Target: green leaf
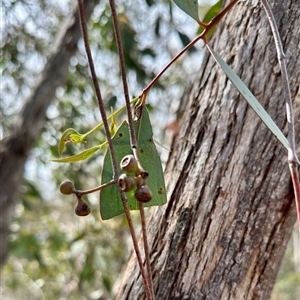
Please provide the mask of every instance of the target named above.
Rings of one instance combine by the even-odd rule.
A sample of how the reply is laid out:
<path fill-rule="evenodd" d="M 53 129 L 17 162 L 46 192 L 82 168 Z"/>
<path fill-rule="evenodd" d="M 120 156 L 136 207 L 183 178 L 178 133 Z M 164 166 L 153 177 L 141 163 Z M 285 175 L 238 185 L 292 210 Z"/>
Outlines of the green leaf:
<path fill-rule="evenodd" d="M 90 148 L 85 150 L 80 153 L 69 157 L 65 157 L 57 159 L 53 159 L 50 161 L 54 162 L 67 163 L 65 162 L 72 163 L 88 159 L 89 158 L 106 143 L 106 142 L 104 143 Z"/>
<path fill-rule="evenodd" d="M 216 53 L 207 45 L 208 48 L 214 58 L 221 67 L 228 77 L 238 90 L 243 96 L 261 119 L 271 131 L 283 145 L 287 149 L 289 149 L 289 144 L 285 136 L 259 102 L 247 87 L 231 68 L 226 64 L 220 56 Z"/>
<path fill-rule="evenodd" d="M 151 124 L 149 118 L 148 111 L 144 108 L 142 116 L 139 121 L 134 122 L 135 131 L 137 135 L 139 159 L 143 168 L 149 173 L 149 177 L 147 179 L 147 183 L 153 194 L 153 199 L 144 205 L 148 207 L 151 206 L 162 205 L 166 203 L 166 192 L 163 173 L 160 159 L 157 152 L 152 136 L 153 136 Z M 123 213 L 124 211 L 120 195 L 119 189 L 116 185 L 112 185 L 100 191 L 100 213 L 103 220 L 107 220 Z M 128 126 L 127 122 L 123 122 L 123 124 L 119 127 L 112 140 L 115 150 L 118 163 L 121 161 L 124 156 L 132 153 L 130 145 Z M 105 155 L 101 179 L 101 183 L 109 182 L 113 177 L 110 155 L 108 151 Z M 140 207 L 134 196 L 134 191 L 126 193 L 128 200 L 128 205 L 131 210 L 136 210 Z M 122 170 L 119 170 L 121 175 Z"/>
<path fill-rule="evenodd" d="M 208 23 L 221 11 L 222 5 L 222 0 L 220 0 L 216 2 L 208 11 L 205 16 L 203 20 L 203 22 Z"/>
<path fill-rule="evenodd" d="M 70 142 L 76 144 L 83 142 L 84 142 L 84 135 L 76 133 L 72 134 L 70 134 Z"/>
<path fill-rule="evenodd" d="M 76 130 L 72 128 L 68 128 L 68 129 L 64 131 L 60 139 L 58 146 L 58 153 L 61 157 L 61 155 L 64 149 L 65 145 L 67 142 L 68 138 L 71 134 L 75 134 L 80 135 Z"/>
<path fill-rule="evenodd" d="M 205 16 L 203 20 L 204 23 L 208 23 L 221 11 L 222 5 L 222 0 L 220 0 L 212 6 L 208 11 Z M 213 26 L 209 31 L 206 36 L 208 38 L 212 35 L 215 29 L 215 26 Z M 203 27 L 199 27 L 199 29 L 197 33 L 200 34 L 204 31 L 204 29 Z"/>
<path fill-rule="evenodd" d="M 198 1 L 196 0 L 174 0 L 174 2 L 177 6 L 194 19 L 198 22 L 199 21 L 198 12 Z"/>

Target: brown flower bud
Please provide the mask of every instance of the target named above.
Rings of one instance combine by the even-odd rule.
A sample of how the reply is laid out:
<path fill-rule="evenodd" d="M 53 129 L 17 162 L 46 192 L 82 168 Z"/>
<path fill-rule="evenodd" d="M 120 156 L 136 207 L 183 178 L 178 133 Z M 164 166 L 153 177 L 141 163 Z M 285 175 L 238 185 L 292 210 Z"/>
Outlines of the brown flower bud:
<path fill-rule="evenodd" d="M 81 216 L 88 216 L 86 215 L 90 214 L 90 210 L 91 212 L 90 208 L 87 203 L 83 201 L 81 197 L 78 197 L 78 202 L 76 208 L 75 206 L 75 211 L 76 215 Z"/>
<path fill-rule="evenodd" d="M 152 198 L 152 193 L 150 189 L 147 185 L 142 185 L 137 188 L 135 192 L 135 198 L 139 201 L 145 203 L 145 202 L 149 202 Z"/>
<path fill-rule="evenodd" d="M 60 185 L 60 192 L 63 194 L 68 195 L 72 194 L 75 188 L 73 182 L 72 182 L 69 180 L 64 180 Z"/>
<path fill-rule="evenodd" d="M 120 166 L 122 169 L 124 171 L 128 173 L 135 173 L 139 172 L 139 168 L 138 165 L 136 158 L 132 155 L 126 155 L 122 160 L 120 164 Z"/>
<path fill-rule="evenodd" d="M 133 177 L 129 176 L 126 174 L 121 174 L 118 179 L 118 184 L 122 191 L 127 192 L 131 191 L 136 185 L 135 179 Z"/>

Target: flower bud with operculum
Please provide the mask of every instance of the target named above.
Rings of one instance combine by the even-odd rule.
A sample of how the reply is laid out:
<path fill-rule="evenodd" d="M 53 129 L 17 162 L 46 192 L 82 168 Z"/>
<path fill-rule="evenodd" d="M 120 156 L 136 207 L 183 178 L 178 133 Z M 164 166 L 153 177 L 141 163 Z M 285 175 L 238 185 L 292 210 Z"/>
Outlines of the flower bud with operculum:
<path fill-rule="evenodd" d="M 118 184 L 122 191 L 127 192 L 131 191 L 136 185 L 135 179 L 133 177 L 129 176 L 126 174 L 121 174 L 118 179 Z"/>
<path fill-rule="evenodd" d="M 90 208 L 87 203 L 83 201 L 81 197 L 78 197 L 78 202 L 76 207 L 75 210 L 76 215 L 81 216 L 88 216 L 86 215 L 90 214 L 90 210 L 91 212 Z"/>
<path fill-rule="evenodd" d="M 121 169 L 127 173 L 138 173 L 139 171 L 139 169 L 137 161 L 135 157 L 132 154 L 124 156 L 120 164 Z"/>
<path fill-rule="evenodd" d="M 150 189 L 147 185 L 142 185 L 137 188 L 135 192 L 135 198 L 139 201 L 144 203 L 149 202 L 152 198 L 152 193 Z"/>
<path fill-rule="evenodd" d="M 64 180 L 60 185 L 60 192 L 65 195 L 69 195 L 73 193 L 75 188 L 73 182 L 72 182 L 69 180 Z"/>

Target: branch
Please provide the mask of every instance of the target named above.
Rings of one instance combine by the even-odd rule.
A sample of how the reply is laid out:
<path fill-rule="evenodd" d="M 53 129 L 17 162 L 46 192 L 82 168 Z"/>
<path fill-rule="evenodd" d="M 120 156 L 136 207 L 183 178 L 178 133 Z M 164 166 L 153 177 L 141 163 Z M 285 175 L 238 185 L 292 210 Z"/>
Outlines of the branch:
<path fill-rule="evenodd" d="M 195 38 L 187 45 L 173 58 L 171 60 L 155 77 L 148 85 L 147 87 L 143 89 L 142 94 L 147 94 L 148 92 L 152 87 L 158 80 L 167 70 L 173 63 L 177 60 L 188 50 L 200 40 L 202 39 L 206 44 L 206 35 L 212 27 L 217 25 L 221 20 L 233 7 L 238 1 L 239 0 L 233 0 L 215 17 L 207 24 L 205 24 L 204 28 L 205 28 L 203 32 L 198 36 Z"/>
<path fill-rule="evenodd" d="M 137 141 L 135 133 L 130 100 L 129 95 L 129 91 L 127 81 L 125 61 L 121 36 L 116 9 L 115 1 L 113 0 L 108 1 L 110 4 L 115 35 L 120 63 L 120 67 L 122 80 L 126 106 L 130 138 L 131 146 L 134 156 L 138 164 L 139 169 L 143 169 L 139 161 L 137 147 Z M 144 248 L 146 264 L 147 274 L 146 274 L 143 266 L 139 248 L 134 236 L 132 236 L 133 241 L 136 254 L 144 284 L 145 288 L 146 298 L 152 300 L 150 299 L 154 299 L 153 285 L 152 281 L 150 261 L 149 251 L 145 221 L 145 217 L 144 213 L 143 204 L 139 202 L 140 214 L 142 226 Z"/>
<path fill-rule="evenodd" d="M 281 72 L 283 84 L 283 89 L 284 97 L 286 102 L 286 106 L 288 126 L 288 143 L 289 141 L 288 158 L 289 166 L 295 194 L 296 207 L 298 222 L 298 228 L 300 234 L 300 185 L 298 169 L 299 160 L 298 160 L 296 152 L 295 132 L 294 123 L 294 116 L 292 100 L 287 69 L 285 56 L 277 25 L 268 0 L 262 0 L 263 5 L 271 27 L 275 42 L 279 65 L 281 69 Z"/>
<path fill-rule="evenodd" d="M 101 115 L 109 148 L 110 153 L 114 179 L 115 181 L 119 178 L 119 174 L 115 152 L 107 119 L 105 109 L 98 82 L 96 74 L 89 44 L 88 32 L 84 15 L 84 7 L 83 0 L 78 0 L 79 14 L 82 33 L 89 66 L 98 102 L 99 108 Z M 140 266 L 141 272 L 142 277 L 145 283 L 145 287 L 147 299 L 152 299 L 151 294 L 151 290 L 147 284 L 147 278 L 144 270 L 140 251 L 138 245 L 137 239 L 131 217 L 129 207 L 127 202 L 127 198 L 124 192 L 120 188 L 120 193 L 125 215 L 127 220 L 131 235 L 134 247 L 138 262 Z M 126 81 L 126 77 L 124 77 L 125 67 L 124 58 L 123 60 L 123 68 L 122 77 L 125 91 L 123 92 L 125 93 L 127 112 L 129 107 L 130 114 L 131 116 L 130 99 L 129 101 L 128 90 Z M 112 10 L 114 24 L 114 29 L 117 21 L 116 18 L 116 11 L 111 6 Z M 135 137 L 132 117 L 131 119 L 131 125 L 132 129 L 131 138 Z M 120 35 L 118 38 L 120 43 Z"/>
<path fill-rule="evenodd" d="M 78 0 L 78 5 L 82 34 L 83 38 L 89 66 L 94 87 L 102 120 L 107 140 L 112 163 L 113 173 L 114 180 L 117 181 L 118 175 L 118 170 L 116 157 L 109 126 L 106 114 L 105 108 L 97 78 L 96 74 L 93 60 L 89 44 L 88 32 L 87 27 L 84 10 L 84 5 L 83 0 Z"/>

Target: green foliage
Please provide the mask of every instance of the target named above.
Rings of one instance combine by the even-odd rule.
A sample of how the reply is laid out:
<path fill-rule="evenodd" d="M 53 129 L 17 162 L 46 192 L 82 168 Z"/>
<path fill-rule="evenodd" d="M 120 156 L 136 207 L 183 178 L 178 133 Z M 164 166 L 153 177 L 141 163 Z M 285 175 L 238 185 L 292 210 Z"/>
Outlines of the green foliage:
<path fill-rule="evenodd" d="M 72 163 L 81 161 L 89 159 L 92 155 L 93 155 L 100 149 L 107 144 L 106 142 L 100 145 L 89 148 L 75 155 L 69 157 L 65 157 L 57 159 L 52 159 L 53 162 L 68 163 Z"/>
<path fill-rule="evenodd" d="M 1 290 L 3 299 L 63 299 L 114 299 L 112 288 L 126 261 L 128 250 L 126 242 L 128 231 L 123 215 L 106 222 L 100 222 L 98 210 L 98 198 L 92 195 L 87 198 L 93 212 L 86 218 L 79 218 L 74 215 L 75 196 L 64 197 L 57 191 L 62 179 L 69 178 L 80 189 L 89 189 L 99 184 L 100 167 L 103 159 L 99 151 L 83 164 L 58 164 L 49 162 L 50 158 L 60 155 L 64 149 L 66 156 L 76 155 L 82 145 L 57 149 L 57 143 L 62 133 L 69 128 L 77 128 L 72 134 L 86 132 L 101 121 L 95 103 L 93 88 L 88 82 L 89 73 L 82 45 L 79 42 L 79 52 L 71 58 L 68 76 L 56 93 L 56 102 L 49 107 L 47 114 L 48 121 L 25 169 L 24 184 L 20 186 L 21 196 L 21 204 L 17 205 L 11 226 L 9 258 L 1 273 Z M 18 119 L 19 112 L 42 70 L 54 42 L 54 38 L 61 28 L 63 19 L 69 15 L 74 2 L 70 1 L 20 0 L 22 1 L 3 1 L 2 6 L 4 18 L 0 60 L 3 93 L 0 106 L 2 121 L 0 125 L 3 142 Z M 188 43 L 189 37 L 196 33 L 198 26 L 191 18 L 183 16 L 180 23 L 174 22 L 177 18 L 169 1 L 157 1 L 147 0 L 133 4 L 128 1 L 117 1 L 123 17 L 121 21 L 122 37 L 126 45 L 125 54 L 132 94 L 137 94 L 184 44 Z M 107 108 L 112 107 L 116 110 L 124 105 L 115 46 L 109 9 L 106 2 L 101 1 L 95 9 L 89 25 L 90 40 L 95 60 L 96 69 Z M 192 50 L 183 61 L 178 61 L 150 92 L 148 98 L 151 105 L 156 139 L 162 140 L 166 124 L 172 121 L 172 113 L 176 113 L 181 98 L 198 67 L 195 63 L 201 54 Z M 94 130 L 84 146 L 91 148 L 102 143 L 105 138 L 100 130 Z M 290 290 L 294 291 L 295 280 L 291 286 L 288 281 L 280 291 L 280 295 L 288 294 Z M 117 121 L 124 119 L 124 115 L 119 115 Z M 286 275 L 291 269 L 283 270 Z M 290 261 L 293 255 L 288 253 Z"/>
<path fill-rule="evenodd" d="M 208 23 L 221 11 L 222 7 L 222 0 L 217 1 L 213 6 L 210 7 L 210 8 L 203 19 L 204 24 L 205 23 Z"/>
<path fill-rule="evenodd" d="M 59 155 L 61 155 L 65 146 L 65 145 L 67 142 L 71 142 L 75 143 L 82 142 L 83 140 L 83 139 L 79 137 L 83 136 L 79 134 L 75 129 L 71 128 L 69 128 L 63 132 L 62 136 L 60 139 L 58 147 L 58 151 Z M 76 136 L 74 140 L 70 135 L 72 134 L 74 137 L 74 133 Z M 77 138 L 78 136 L 79 138 L 79 139 Z"/>
<path fill-rule="evenodd" d="M 146 207 L 166 204 L 166 192 L 163 173 L 160 159 L 157 152 L 153 139 L 152 127 L 150 121 L 148 113 L 146 108 L 144 108 L 143 113 L 139 121 L 135 121 L 135 131 L 137 136 L 139 159 L 142 166 L 150 175 L 147 179 L 147 183 L 153 193 L 153 197 L 151 201 L 144 204 Z M 112 218 L 125 212 L 124 211 L 120 195 L 119 189 L 116 185 L 112 185 L 100 191 L 100 211 L 102 219 L 105 220 Z M 120 163 L 123 157 L 131 153 L 131 151 L 128 124 L 125 121 L 118 129 L 113 138 L 113 143 L 117 161 Z M 113 179 L 113 173 L 111 163 L 110 154 L 107 152 L 104 159 L 101 182 L 103 184 Z M 134 196 L 134 191 L 132 191 L 127 193 L 128 205 L 131 210 L 135 210 L 139 209 L 138 203 Z"/>
<path fill-rule="evenodd" d="M 112 288 L 125 264 L 128 253 L 128 228 L 122 215 L 104 223 L 99 220 L 98 203 L 98 195 L 90 195 L 87 200 L 93 212 L 86 218 L 78 218 L 74 212 L 76 201 L 75 196 L 64 196 L 59 193 L 59 184 L 67 177 L 80 189 L 89 189 L 98 185 L 103 158 L 100 150 L 84 163 L 60 164 L 49 162 L 51 158 L 60 156 L 63 151 L 66 157 L 75 155 L 104 141 L 103 130 L 89 130 L 101 122 L 94 95 L 83 47 L 79 44 L 79 51 L 70 61 L 69 71 L 66 80 L 56 92 L 56 101 L 48 108 L 47 121 L 43 133 L 32 152 L 26 167 L 23 184 L 20 188 L 22 195 L 22 203 L 16 207 L 14 220 L 11 227 L 9 259 L 1 275 L 2 296 L 6 299 L 63 299 L 114 299 Z M 3 1 L 4 19 L 0 66 L 2 71 L 3 86 L 3 97 L 0 108 L 3 120 L 0 125 L 1 137 L 6 138 L 18 119 L 19 112 L 42 70 L 54 42 L 54 38 L 62 27 L 62 21 L 70 12 L 75 3 L 71 1 L 61 2 L 39 0 Z M 122 21 L 122 30 L 128 48 L 124 48 L 129 77 L 129 83 L 132 94 L 137 95 L 154 76 L 181 47 L 182 43 L 177 33 L 177 25 L 170 16 L 172 9 L 168 2 L 138 2 L 133 6 L 124 1 L 117 4 L 124 17 Z M 89 32 L 96 70 L 101 87 L 102 95 L 108 110 L 113 107 L 117 124 L 126 118 L 124 112 L 117 113 L 118 109 L 123 107 L 124 103 L 108 4 L 102 1 L 95 9 L 89 25 Z M 185 55 L 185 64 L 178 62 L 173 68 L 152 90 L 148 97 L 155 123 L 161 125 L 155 127 L 156 139 L 162 140 L 166 123 L 172 121 L 171 112 L 176 111 L 180 97 L 183 93 L 192 73 L 196 68 L 191 56 Z M 76 129 L 72 134 L 91 132 L 85 140 L 85 144 L 79 143 L 65 146 L 64 138 L 59 151 L 57 142 L 63 132 L 70 128 Z M 194 33 L 198 26 L 188 19 L 185 23 Z M 155 23 L 159 23 L 159 30 L 155 31 Z"/>
<path fill-rule="evenodd" d="M 221 67 L 231 81 L 247 101 L 248 103 L 254 110 L 260 118 L 277 138 L 288 151 L 289 144 L 285 136 L 259 102 L 247 87 L 232 69 L 224 62 L 222 58 L 209 47 L 208 48 L 212 55 L 217 62 Z"/>
<path fill-rule="evenodd" d="M 222 0 L 219 0 L 211 7 L 205 15 L 205 16 L 202 21 L 207 24 L 221 11 L 222 7 Z M 211 37 L 215 29 L 215 27 L 211 28 L 213 29 L 210 29 L 206 36 L 207 36 L 207 38 Z M 204 29 L 203 27 L 199 27 L 199 29 L 197 33 L 200 34 L 204 31 Z"/>
<path fill-rule="evenodd" d="M 181 9 L 195 20 L 198 22 L 199 21 L 198 12 L 198 0 L 174 0 L 174 3 L 180 7 Z"/>

